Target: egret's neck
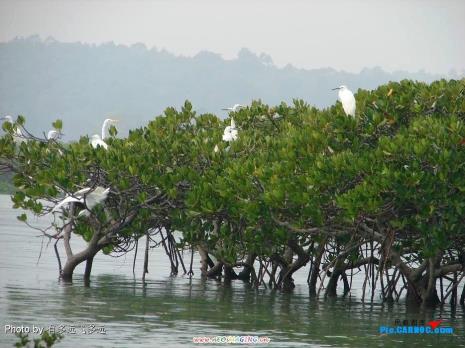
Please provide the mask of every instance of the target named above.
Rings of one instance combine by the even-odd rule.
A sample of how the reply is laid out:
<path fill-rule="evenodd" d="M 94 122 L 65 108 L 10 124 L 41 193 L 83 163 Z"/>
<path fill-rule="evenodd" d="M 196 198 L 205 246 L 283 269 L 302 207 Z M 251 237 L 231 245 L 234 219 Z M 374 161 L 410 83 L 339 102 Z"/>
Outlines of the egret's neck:
<path fill-rule="evenodd" d="M 111 120 L 105 120 L 102 127 L 101 138 L 103 140 L 105 139 L 108 133 L 109 128 L 111 124 Z"/>

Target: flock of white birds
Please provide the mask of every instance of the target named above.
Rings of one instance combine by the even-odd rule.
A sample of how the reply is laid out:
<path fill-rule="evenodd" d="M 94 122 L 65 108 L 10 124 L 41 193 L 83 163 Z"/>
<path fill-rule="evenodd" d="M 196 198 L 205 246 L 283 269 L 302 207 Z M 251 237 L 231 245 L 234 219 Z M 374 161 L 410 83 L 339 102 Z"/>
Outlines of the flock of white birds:
<path fill-rule="evenodd" d="M 86 217 L 90 216 L 92 209 L 98 205 L 104 203 L 110 192 L 110 188 L 106 188 L 99 186 L 94 187 L 86 187 L 79 190 L 57 202 L 51 211 L 54 214 L 63 212 L 70 209 L 70 204 L 78 204 L 84 208 L 80 210 L 77 217 Z M 338 97 L 347 116 L 355 117 L 356 102 L 353 94 L 346 86 L 342 85 L 332 90 L 338 90 Z M 100 147 L 107 150 L 109 145 L 104 141 L 108 136 L 110 127 L 119 121 L 109 118 L 104 120 L 101 131 L 101 136 L 97 134 L 92 135 L 90 139 L 91 146 L 95 149 Z M 225 127 L 222 139 L 226 142 L 230 142 L 235 141 L 238 137 L 238 130 L 231 114 L 230 125 Z M 56 141 L 60 139 L 62 135 L 61 131 L 52 128 L 47 134 L 47 140 L 52 140 Z M 16 127 L 14 131 L 14 141 L 17 143 L 24 141 L 26 137 L 22 132 L 20 128 Z M 236 104 L 232 107 L 221 109 L 233 113 L 234 113 L 245 107 L 240 104 Z M 0 118 L 0 120 L 14 124 L 13 118 L 8 115 Z M 214 153 L 220 151 L 217 144 L 214 149 Z"/>

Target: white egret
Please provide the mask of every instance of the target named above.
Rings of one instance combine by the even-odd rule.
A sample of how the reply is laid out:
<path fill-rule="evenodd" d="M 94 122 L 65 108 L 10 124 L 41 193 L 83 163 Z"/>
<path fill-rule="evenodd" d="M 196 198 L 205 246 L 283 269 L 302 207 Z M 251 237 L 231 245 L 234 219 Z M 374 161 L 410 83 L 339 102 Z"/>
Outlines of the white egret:
<path fill-rule="evenodd" d="M 108 149 L 108 145 L 102 140 L 98 134 L 93 134 L 91 138 L 91 144 L 94 149 L 97 149 L 98 147 L 102 147 L 106 150 Z"/>
<path fill-rule="evenodd" d="M 231 142 L 232 141 L 236 140 L 238 136 L 238 130 L 236 129 L 235 122 L 233 118 L 231 118 L 231 125 L 226 127 L 224 130 L 223 137 L 222 136 L 223 141 Z"/>
<path fill-rule="evenodd" d="M 338 87 L 333 89 L 334 90 L 339 90 L 338 95 L 339 99 L 341 102 L 345 113 L 349 116 L 349 115 L 355 117 L 356 103 L 355 98 L 353 94 L 345 85 L 342 85 Z"/>
<path fill-rule="evenodd" d="M 75 192 L 73 195 L 65 197 L 63 200 L 56 204 L 54 208 L 52 209 L 52 213 L 58 211 L 63 207 L 71 203 L 75 202 L 83 204 L 84 202 L 84 195 L 90 191 L 92 189 L 88 188 L 84 188 Z"/>
<path fill-rule="evenodd" d="M 12 124 L 14 123 L 13 118 L 9 115 L 8 115 L 1 117 L 0 120 L 4 120 L 4 122 L 8 122 Z"/>
<path fill-rule="evenodd" d="M 52 210 L 52 213 L 58 212 L 60 209 L 66 206 L 71 203 L 79 203 L 83 204 L 84 203 L 84 199 L 71 196 L 68 196 L 57 204 L 55 206 Z"/>
<path fill-rule="evenodd" d="M 234 104 L 234 106 L 233 107 L 223 108 L 221 109 L 227 111 L 236 112 L 240 109 L 246 107 L 240 104 Z"/>
<path fill-rule="evenodd" d="M 62 134 L 57 130 L 55 129 L 51 130 L 47 133 L 47 140 L 56 140 L 60 139 Z"/>
<path fill-rule="evenodd" d="M 50 141 L 56 141 L 60 140 L 62 135 L 61 131 L 55 129 L 51 129 L 47 134 L 47 140 Z M 59 155 L 63 156 L 63 153 L 59 148 L 57 151 Z M 50 151 L 48 148 L 45 152 L 50 153 Z"/>
<path fill-rule="evenodd" d="M 77 215 L 80 216 L 89 216 L 90 214 L 90 210 L 91 210 L 96 206 L 104 202 L 107 198 L 110 191 L 110 188 L 106 188 L 106 189 L 100 186 L 97 186 L 92 192 L 88 193 L 85 197 L 85 205 L 87 209 L 88 210 L 83 210 Z"/>
<path fill-rule="evenodd" d="M 109 128 L 118 122 L 118 120 L 109 118 L 104 120 L 101 131 L 101 140 L 103 140 L 106 138 L 107 138 Z"/>
<path fill-rule="evenodd" d="M 108 149 L 108 145 L 104 142 L 104 139 L 107 138 L 108 132 L 110 126 L 118 122 L 118 120 L 108 118 L 104 120 L 101 131 L 101 137 L 97 134 L 92 135 L 91 140 L 91 144 L 93 148 L 103 147 L 106 151 Z"/>
<path fill-rule="evenodd" d="M 15 126 L 13 138 L 15 142 L 16 143 L 20 143 L 24 141 L 24 136 L 22 133 L 20 128 L 16 127 Z M 15 125 L 14 124 L 13 118 L 9 115 L 8 115 L 1 117 L 0 120 L 4 120 L 4 122 L 7 122 L 11 124 L 11 125 Z"/>
<path fill-rule="evenodd" d="M 99 204 L 103 203 L 107 199 L 110 189 L 111 188 L 105 188 L 98 186 L 93 190 L 87 187 L 76 192 L 73 195 L 65 197 L 62 201 L 58 202 L 52 210 L 52 214 L 59 211 L 66 206 L 71 203 L 79 203 L 85 206 L 86 209 L 81 211 L 77 216 L 89 216 L 89 211 Z"/>

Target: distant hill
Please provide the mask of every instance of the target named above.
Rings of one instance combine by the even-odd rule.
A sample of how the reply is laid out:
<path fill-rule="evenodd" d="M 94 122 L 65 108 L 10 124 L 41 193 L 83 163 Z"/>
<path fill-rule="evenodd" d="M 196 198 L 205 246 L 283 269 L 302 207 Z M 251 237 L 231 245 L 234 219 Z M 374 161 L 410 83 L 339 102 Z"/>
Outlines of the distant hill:
<path fill-rule="evenodd" d="M 163 50 L 148 49 L 142 44 L 123 46 L 110 43 L 99 45 L 76 43 L 60 43 L 50 38 L 45 40 L 35 36 L 0 44 L 0 114 L 26 115 L 28 128 L 35 132 L 46 131 L 54 119 L 61 118 L 64 122 L 64 132 L 69 140 L 80 135 L 98 133 L 102 120 L 110 114 L 123 121 L 119 126 L 123 135 L 131 128 L 141 126 L 170 106 L 180 106 L 186 98 L 193 102 L 195 110 L 225 115 L 220 109 L 235 103 L 249 104 L 252 99 L 261 99 L 268 104 L 276 104 L 282 101 L 290 102 L 294 98 L 301 98 L 318 107 L 327 106 L 335 102 L 337 95 L 331 88 L 346 83 L 354 92 L 359 88 L 373 88 L 390 80 L 400 80 L 406 78 L 425 81 L 431 81 L 442 77 L 422 72 L 413 73 L 400 71 L 392 73 L 385 72 L 380 68 L 367 68 L 358 73 L 350 73 L 329 68 L 309 70 L 298 69 L 290 65 L 283 68 L 276 67 L 268 55 L 256 55 L 247 49 L 242 49 L 235 60 L 225 60 L 219 55 L 209 52 L 202 52 L 193 57 L 176 56 Z"/>

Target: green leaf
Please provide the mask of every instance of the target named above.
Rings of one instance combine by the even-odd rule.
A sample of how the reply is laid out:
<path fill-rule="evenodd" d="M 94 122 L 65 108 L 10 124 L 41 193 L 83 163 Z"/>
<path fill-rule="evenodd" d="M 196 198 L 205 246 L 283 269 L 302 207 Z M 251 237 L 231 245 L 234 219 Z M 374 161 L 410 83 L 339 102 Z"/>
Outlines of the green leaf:
<path fill-rule="evenodd" d="M 24 213 L 18 216 L 17 217 L 18 220 L 24 222 L 28 221 L 27 220 L 27 215 Z"/>
<path fill-rule="evenodd" d="M 20 125 L 23 126 L 25 124 L 25 120 L 24 116 L 20 115 L 18 115 L 17 120 L 16 122 Z"/>
<path fill-rule="evenodd" d="M 62 120 L 59 119 L 57 120 L 56 121 L 52 123 L 52 126 L 57 130 L 62 130 L 62 126 L 63 126 Z"/>

